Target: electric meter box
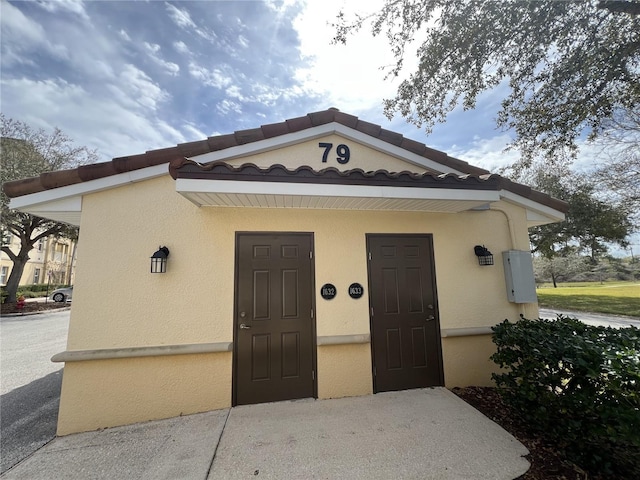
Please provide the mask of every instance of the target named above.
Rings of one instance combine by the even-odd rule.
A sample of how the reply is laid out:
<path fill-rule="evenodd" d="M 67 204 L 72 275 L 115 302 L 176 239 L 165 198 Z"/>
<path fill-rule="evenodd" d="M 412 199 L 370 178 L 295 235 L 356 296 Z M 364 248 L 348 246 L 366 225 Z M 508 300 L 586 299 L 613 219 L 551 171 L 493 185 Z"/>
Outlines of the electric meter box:
<path fill-rule="evenodd" d="M 508 301 L 516 303 L 537 303 L 537 297 L 535 280 L 531 253 L 527 251 L 510 250 L 502 252 Z"/>

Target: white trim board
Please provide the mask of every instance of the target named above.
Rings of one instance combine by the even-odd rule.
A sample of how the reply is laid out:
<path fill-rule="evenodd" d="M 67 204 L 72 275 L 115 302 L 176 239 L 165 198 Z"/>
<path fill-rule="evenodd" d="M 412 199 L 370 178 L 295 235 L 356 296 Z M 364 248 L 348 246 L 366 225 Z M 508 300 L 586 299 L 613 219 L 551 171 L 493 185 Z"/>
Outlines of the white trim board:
<path fill-rule="evenodd" d="M 14 198 L 10 201 L 10 208 L 45 218 L 48 218 L 79 226 L 83 195 L 97 192 L 166 175 L 168 175 L 168 163 L 158 165 L 75 184 L 43 191 Z"/>
<path fill-rule="evenodd" d="M 197 179 L 177 179 L 176 184 L 176 191 L 199 207 L 235 207 L 356 210 L 371 210 L 418 211 L 448 213 L 454 213 L 467 210 L 500 200 L 498 192 L 489 190 L 397 187 L 390 186 L 296 183 Z"/>

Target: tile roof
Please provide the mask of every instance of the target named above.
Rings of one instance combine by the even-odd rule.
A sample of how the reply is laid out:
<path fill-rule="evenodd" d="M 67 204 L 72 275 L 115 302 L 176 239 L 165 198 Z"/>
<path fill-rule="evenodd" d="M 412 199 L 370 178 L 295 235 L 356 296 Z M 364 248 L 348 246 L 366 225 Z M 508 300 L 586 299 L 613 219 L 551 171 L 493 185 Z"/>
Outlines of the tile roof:
<path fill-rule="evenodd" d="M 174 147 L 152 150 L 140 154 L 115 158 L 107 162 L 85 165 L 72 169 L 44 173 L 39 176 L 5 183 L 2 187 L 8 197 L 13 198 L 98 179 L 170 162 L 172 175 L 175 171 L 188 163 L 187 158 L 205 154 L 280 136 L 335 122 L 451 168 L 478 177 L 491 173 L 486 170 L 470 165 L 466 162 L 450 156 L 443 152 L 429 148 L 425 144 L 406 138 L 402 135 L 385 129 L 378 125 L 361 120 L 357 117 L 340 111 L 334 108 L 287 120 L 279 123 L 264 125 L 258 128 L 237 131 L 231 134 L 210 137 L 204 140 L 180 144 Z M 567 209 L 566 203 L 501 177 L 493 176 L 499 179 L 501 187 L 564 213 Z M 348 174 L 351 181 L 365 172 Z M 379 175 L 390 177 L 388 173 L 374 172 Z M 286 175 L 288 179 L 297 178 L 292 175 Z M 337 174 L 333 171 L 329 176 Z"/>
<path fill-rule="evenodd" d="M 397 172 L 392 172 L 381 170 L 367 172 L 359 168 L 343 171 L 333 167 L 328 167 L 318 171 L 309 166 L 300 166 L 293 171 L 278 163 L 264 168 L 251 163 L 234 166 L 222 161 L 202 164 L 189 160 L 185 160 L 179 163 L 172 163 L 170 168 L 173 178 L 254 181 L 297 183 L 314 183 L 411 187 L 448 188 L 473 188 L 479 190 L 500 190 L 500 177 L 495 175 L 469 175 L 422 173 L 416 173 L 407 171 Z"/>

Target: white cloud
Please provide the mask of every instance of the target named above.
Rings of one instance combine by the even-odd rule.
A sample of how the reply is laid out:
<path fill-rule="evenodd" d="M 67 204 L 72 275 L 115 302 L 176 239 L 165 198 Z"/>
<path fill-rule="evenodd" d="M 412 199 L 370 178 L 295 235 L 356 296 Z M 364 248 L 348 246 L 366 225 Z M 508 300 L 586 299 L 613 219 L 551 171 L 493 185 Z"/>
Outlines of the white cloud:
<path fill-rule="evenodd" d="M 143 44 L 148 51 L 149 52 L 151 53 L 155 53 L 159 52 L 160 48 L 161 47 L 157 44 L 152 44 L 148 42 L 144 42 Z"/>
<path fill-rule="evenodd" d="M 241 105 L 236 102 L 229 100 L 225 99 L 220 102 L 216 106 L 216 110 L 223 115 L 227 115 L 231 113 L 242 114 L 242 110 Z"/>
<path fill-rule="evenodd" d="M 384 81 L 384 72 L 380 71 L 380 66 L 392 63 L 393 59 L 385 38 L 379 36 L 374 38 L 366 28 L 350 37 L 346 45 L 332 45 L 331 41 L 335 35 L 335 30 L 329 25 L 336 20 L 337 13 L 346 2 L 338 0 L 328 0 L 323 2 L 308 2 L 306 7 L 294 21 L 293 25 L 300 37 L 302 58 L 311 62 L 311 67 L 296 71 L 296 80 L 300 81 L 306 89 L 319 93 L 323 93 L 329 103 L 344 111 L 356 113 L 374 106 L 382 110 L 382 99 L 393 95 L 398 85 L 394 82 Z M 380 2 L 372 2 L 349 4 L 352 10 L 363 12 L 376 10 Z"/>
<path fill-rule="evenodd" d="M 246 49 L 249 45 L 249 42 L 247 38 L 242 35 L 238 35 L 238 36 L 236 39 L 237 44 L 241 47 Z"/>
<path fill-rule="evenodd" d="M 58 58 L 66 58 L 69 54 L 65 46 L 51 42 L 44 28 L 37 22 L 27 17 L 17 8 L 11 4 L 3 1 L 1 5 L 0 26 L 2 33 L 1 49 L 2 53 L 2 65 L 6 67 L 16 64 L 35 65 L 31 52 L 39 50 L 47 52 Z"/>
<path fill-rule="evenodd" d="M 165 3 L 166 7 L 170 17 L 179 27 L 184 28 L 191 28 L 195 29 L 196 25 L 193 21 L 188 11 L 180 9 L 169 3 Z"/>
<path fill-rule="evenodd" d="M 188 47 L 185 43 L 181 41 L 178 41 L 173 43 L 174 49 L 180 53 L 187 54 L 191 54 L 191 53 Z"/>
<path fill-rule="evenodd" d="M 191 17 L 187 10 L 180 9 L 169 3 L 165 3 L 166 7 L 170 17 L 176 25 L 185 30 L 194 32 L 201 37 L 212 42 L 216 40 L 216 35 L 212 32 L 210 32 L 205 29 L 198 27 Z"/>
<path fill-rule="evenodd" d="M 30 44 L 41 44 L 45 38 L 45 33 L 44 29 L 40 24 L 24 15 L 18 8 L 7 2 L 2 2 L 2 9 L 0 19 L 0 24 L 2 28 L 3 40 L 20 38 L 22 42 Z"/>
<path fill-rule="evenodd" d="M 241 92 L 241 90 L 240 86 L 236 84 L 237 85 L 232 85 L 226 89 L 225 93 L 226 93 L 228 97 L 237 99 L 241 101 L 245 99 Z"/>
<path fill-rule="evenodd" d="M 37 3 L 40 7 L 51 13 L 56 13 L 60 11 L 64 11 L 76 14 L 87 21 L 89 18 L 84 8 L 84 4 L 82 0 L 66 0 L 44 1 L 40 0 Z"/>
<path fill-rule="evenodd" d="M 205 67 L 198 65 L 193 62 L 189 62 L 189 72 L 191 76 L 199 80 L 206 85 L 222 89 L 232 84 L 233 78 L 219 69 L 210 70 Z"/>
<path fill-rule="evenodd" d="M 194 141 L 201 140 L 207 138 L 207 134 L 206 134 L 199 129 L 192 123 L 186 123 L 182 125 L 182 129 L 185 133 L 185 135 L 189 141 Z"/>
<path fill-rule="evenodd" d="M 180 67 L 175 63 L 166 61 L 160 57 L 159 53 L 161 48 L 159 44 L 152 44 L 145 41 L 143 44 L 148 54 L 152 61 L 164 69 L 168 74 L 172 75 L 176 75 L 180 72 Z"/>
<path fill-rule="evenodd" d="M 118 33 L 125 41 L 130 42 L 131 42 L 131 38 L 130 37 L 124 29 L 121 29 Z"/>
<path fill-rule="evenodd" d="M 156 59 L 156 61 L 160 62 L 160 65 L 165 69 L 167 73 L 174 76 L 178 74 L 180 70 L 180 67 L 176 63 L 164 61 L 165 60 Z"/>
<path fill-rule="evenodd" d="M 113 84 L 109 87 L 113 93 L 117 95 L 123 104 L 129 107 L 132 107 L 137 104 L 147 109 L 156 110 L 159 103 L 169 99 L 170 95 L 157 84 L 144 72 L 131 64 L 126 64 L 119 75 L 119 81 L 118 85 Z"/>
<path fill-rule="evenodd" d="M 82 87 L 60 80 L 35 81 L 26 79 L 2 80 L 3 100 L 3 110 L 23 112 L 19 119 L 36 128 L 42 128 L 49 131 L 57 126 L 73 139 L 76 144 L 94 148 L 103 156 L 103 160 L 185 142 L 185 136 L 166 122 L 152 114 L 147 109 L 133 108 L 128 104 L 120 102 L 118 98 L 102 95 L 92 95 Z"/>
<path fill-rule="evenodd" d="M 486 138 L 480 138 L 476 137 L 467 145 L 463 146 L 453 145 L 447 153 L 452 156 L 463 160 L 475 166 L 483 168 L 493 172 L 501 168 L 512 164 L 519 159 L 519 152 L 511 150 L 507 152 L 503 151 L 512 138 L 507 134 L 501 134 Z"/>

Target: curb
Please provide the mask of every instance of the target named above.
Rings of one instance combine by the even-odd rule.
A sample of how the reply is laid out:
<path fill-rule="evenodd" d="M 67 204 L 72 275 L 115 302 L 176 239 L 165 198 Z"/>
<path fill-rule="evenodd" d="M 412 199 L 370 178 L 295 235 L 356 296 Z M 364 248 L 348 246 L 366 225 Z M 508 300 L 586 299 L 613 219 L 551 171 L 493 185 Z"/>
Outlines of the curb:
<path fill-rule="evenodd" d="M 70 310 L 72 306 L 66 306 L 68 307 L 63 307 L 55 309 L 44 310 L 40 311 L 23 313 L 16 313 L 2 314 L 1 317 L 4 318 L 26 317 L 31 316 L 38 315 L 46 313 L 52 313 L 66 311 Z"/>

